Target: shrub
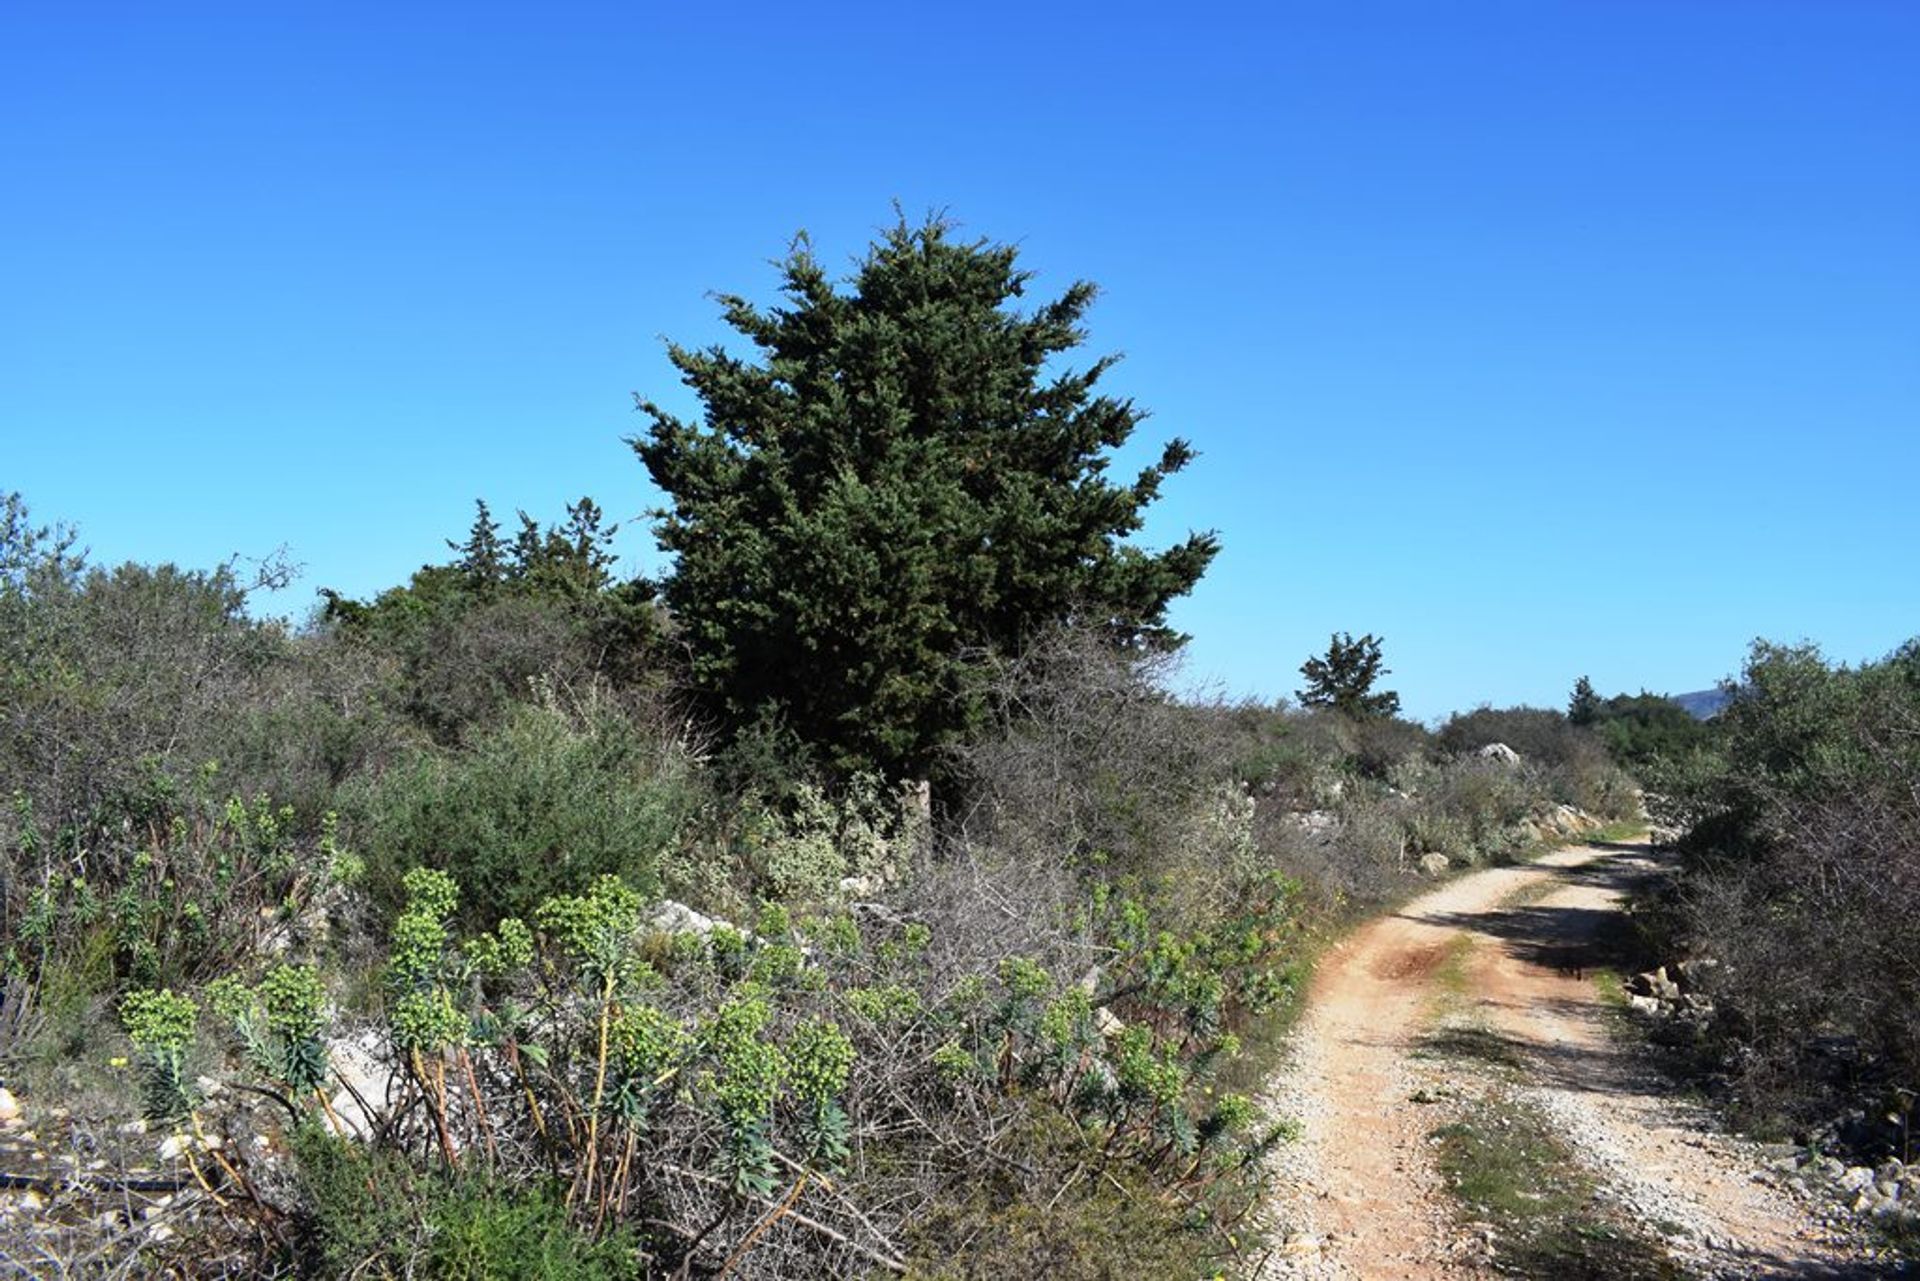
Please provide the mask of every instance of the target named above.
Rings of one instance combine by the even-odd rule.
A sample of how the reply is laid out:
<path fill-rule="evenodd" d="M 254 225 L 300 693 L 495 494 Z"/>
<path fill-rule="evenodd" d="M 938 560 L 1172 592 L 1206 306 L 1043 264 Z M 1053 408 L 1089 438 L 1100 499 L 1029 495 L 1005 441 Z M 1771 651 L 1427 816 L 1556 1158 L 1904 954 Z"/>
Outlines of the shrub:
<path fill-rule="evenodd" d="M 49 833 L 23 798 L 16 805 L 13 839 L 5 851 L 13 894 L 4 904 L 5 944 L 0 969 L 38 981 L 52 973 L 95 973 L 103 994 L 122 979 L 148 985 L 202 982 L 249 961 L 268 945 L 313 947 L 326 926 L 325 909 L 335 896 L 340 874 L 351 867 L 328 818 L 316 839 L 301 836 L 291 810 L 264 797 L 217 799 L 217 772 L 208 768 L 186 783 L 160 771 L 148 774 L 143 792 L 120 799 L 121 817 L 83 845 L 73 830 Z M 76 968 L 71 961 L 88 955 L 111 958 L 105 969 Z"/>
<path fill-rule="evenodd" d="M 1506 853 L 1513 843 L 1517 826 L 1538 806 L 1542 791 L 1523 773 L 1499 763 L 1471 760 L 1452 763 L 1440 771 L 1422 803 L 1447 815 L 1465 827 L 1471 845 L 1480 852 L 1497 855 Z"/>
<path fill-rule="evenodd" d="M 1191 1233 L 1178 1208 L 1157 1197 L 1151 1183 L 1124 1169 L 1110 1174 L 1121 1186 L 1121 1196 L 1110 1195 L 1112 1188 L 1074 1173 L 1084 1168 L 1085 1141 L 1065 1118 L 1028 1110 L 1013 1121 L 1005 1145 L 1009 1162 L 994 1164 L 940 1198 L 912 1224 L 908 1238 L 918 1264 L 909 1275 L 919 1281 L 954 1281 L 990 1277 L 1042 1277 L 1073 1281 L 1101 1281 L 1122 1276 L 1175 1279 L 1213 1275 L 1217 1270 L 1195 1264 Z M 1054 1192 L 1041 1192 L 1051 1182 Z"/>
<path fill-rule="evenodd" d="M 485 926 L 497 915 L 524 917 L 550 895 L 583 892 L 597 877 L 619 874 L 647 893 L 659 887 L 662 862 L 703 800 L 687 747 L 673 735 L 594 698 L 572 707 L 551 696 L 542 702 L 514 708 L 500 724 L 457 753 L 422 751 L 365 787 L 354 801 L 362 844 L 367 851 L 369 888 L 377 903 L 392 906 L 402 901 L 401 882 L 407 870 L 425 865 L 452 873 L 465 890 L 465 922 Z"/>
<path fill-rule="evenodd" d="M 1429 749 L 1431 735 L 1420 723 L 1391 716 L 1368 717 L 1354 724 L 1354 744 L 1351 757 L 1351 768 L 1361 777 L 1367 779 L 1385 779 L 1397 765 L 1422 757 Z"/>
<path fill-rule="evenodd" d="M 10 635 L 0 651 L 0 684 L 10 695 L 0 707 L 6 731 L 0 740 L 0 784 L 29 798 L 40 823 L 83 844 L 108 836 L 154 774 L 185 773 L 214 758 L 232 707 L 250 702 L 265 676 L 289 659 L 285 627 L 248 618 L 244 611 L 250 588 L 277 577 L 246 584 L 228 567 L 208 572 L 128 564 L 117 568 L 28 574 L 32 589 L 0 579 Z"/>
<path fill-rule="evenodd" d="M 1373 782 L 1386 781 L 1397 768 L 1426 759 L 1431 745 L 1431 734 L 1419 723 L 1390 715 L 1352 716 L 1330 709 L 1312 709 L 1287 717 L 1291 731 L 1312 746 L 1308 750 L 1348 777 Z"/>
<path fill-rule="evenodd" d="M 325 589 L 321 626 L 342 647 L 385 663 L 393 674 L 393 703 L 438 742 L 449 747 L 493 724 L 508 708 L 525 700 L 534 684 L 635 687 L 652 680 L 660 623 L 647 582 L 614 580 L 611 541 L 618 527 L 606 525 L 598 505 L 585 497 L 568 507 L 565 522 L 544 528 L 523 512 L 516 537 L 505 541 L 483 501 L 465 544 L 448 544 L 460 555 L 450 563 L 423 566 L 407 582 L 363 603 Z"/>
<path fill-rule="evenodd" d="M 1737 1100 L 1751 1120 L 1800 1125 L 1854 1097 L 1875 1105 L 1892 1101 L 1896 1088 L 1920 1089 L 1920 772 L 1920 645 L 1911 644 L 1888 659 L 1856 670 L 1829 665 L 1815 648 L 1755 645 L 1736 694 L 1716 723 L 1715 750 L 1664 774 L 1660 813 L 1688 825 L 1683 847 L 1689 859 L 1678 897 L 1686 943 L 1718 964 L 1703 971 L 1719 1006 L 1721 1046 L 1732 1047 Z"/>
<path fill-rule="evenodd" d="M 1115 651 L 1096 636 L 1061 631 L 1034 645 L 1022 658 L 999 665 L 989 694 L 995 721 L 953 754 L 961 836 L 975 847 L 995 849 L 1010 857 L 1100 864 L 1120 872 L 1146 869 L 1177 844 L 1190 812 L 1225 774 L 1230 764 L 1210 720 L 1192 716 L 1166 693 L 1172 662 L 1166 655 L 1130 655 Z"/>
<path fill-rule="evenodd" d="M 1371 838 L 1354 839 L 1350 823 L 1341 825 L 1328 834 L 1311 833 L 1300 825 L 1293 814 L 1263 803 L 1255 811 L 1255 833 L 1259 849 L 1272 866 L 1283 869 L 1302 884 L 1304 913 L 1315 925 L 1348 920 L 1387 902 L 1408 883 L 1409 870 L 1401 856 L 1398 823 L 1387 823 Z"/>
<path fill-rule="evenodd" d="M 247 690 L 210 712 L 198 735 L 200 756 L 182 762 L 218 761 L 225 786 L 252 795 L 264 793 L 293 810 L 300 833 L 313 836 L 325 814 L 338 808 L 340 788 L 355 777 L 384 769 L 422 738 L 395 707 L 389 666 L 377 656 L 320 632 L 291 636 L 273 661 L 257 670 Z"/>
<path fill-rule="evenodd" d="M 394 923 L 386 982 L 386 1058 L 399 1072 L 368 1150 L 348 1148 L 320 1131 L 334 1116 L 309 1090 L 324 1068 L 325 1013 L 314 973 L 282 966 L 253 989 L 222 980 L 204 1002 L 239 1025 L 250 1065 L 307 1121 L 297 1144 L 307 1250 L 333 1274 L 599 1275 L 584 1268 L 632 1267 L 642 1248 L 656 1270 L 760 1276 L 845 1275 L 879 1261 L 896 1268 L 909 1222 L 976 1224 L 983 1149 L 1008 1171 L 992 1204 L 1040 1203 L 1042 1186 L 1072 1173 L 1062 1148 L 1045 1168 L 1021 1168 L 1022 1134 L 1084 1135 L 1074 1150 L 1160 1207 L 1127 1240 L 1136 1258 L 1177 1259 L 1234 1247 L 1226 1229 L 1258 1195 L 1261 1158 L 1279 1132 L 1256 1128 L 1251 1105 L 1215 1085 L 1240 1052 L 1238 1029 L 1286 997 L 1297 981 L 1295 886 L 1251 866 L 1199 900 L 1143 895 L 1132 884 L 1060 879 L 1044 899 L 987 868 L 958 877 L 955 857 L 900 896 L 901 920 L 812 916 L 769 904 L 750 935 L 726 928 L 660 945 L 640 928 L 644 901 L 614 877 L 538 905 L 532 931 L 509 920 L 479 937 L 456 927 L 461 890 L 445 872 L 418 867 L 405 877 L 408 906 Z M 170 1110 L 197 1107 L 185 1086 L 195 1004 L 162 992 L 128 1002 L 126 1023 Z M 991 1249 L 1049 1258 L 1121 1211 L 1091 1187 L 1040 1212 L 1013 1210 L 1018 1227 Z M 1249 809 L 1226 793 L 1195 840 L 1208 857 L 1247 852 Z M 235 1161 L 263 1160 L 245 1137 L 263 1124 L 250 1091 L 217 1124 Z M 234 1212 L 272 1222 L 283 1212 L 235 1182 Z M 533 1168 L 555 1172 L 553 1186 L 503 1190 Z M 971 927 L 998 918 L 1013 934 Z M 1103 1034 L 1095 1011 L 1124 1024 Z"/>
<path fill-rule="evenodd" d="M 1384 802 L 1377 800 L 1357 799 L 1341 808 L 1336 840 L 1352 860 L 1362 866 L 1406 870 L 1408 863 L 1407 807 L 1404 802 Z"/>
<path fill-rule="evenodd" d="M 1573 724 L 1558 711 L 1526 707 L 1499 709 L 1484 706 L 1451 716 L 1435 735 L 1436 747 L 1452 755 L 1468 755 L 1492 743 L 1503 743 L 1514 750 L 1527 762 L 1549 767 L 1606 759 L 1603 746 L 1591 731 Z"/>
<path fill-rule="evenodd" d="M 458 1179 L 439 1194 L 427 1217 L 424 1273 L 442 1281 L 495 1281 L 506 1278 L 539 1278 L 544 1281 L 625 1281 L 634 1276 L 640 1251 L 632 1233 L 617 1229 L 604 1236 L 581 1230 L 572 1223 L 562 1198 L 550 1187 L 498 1186 L 480 1178 Z"/>
<path fill-rule="evenodd" d="M 783 803 L 767 803 L 750 814 L 741 828 L 737 850 L 748 893 L 755 898 L 816 904 L 835 895 L 841 879 L 850 875 L 882 881 L 896 880 L 906 869 L 905 816 L 899 804 L 884 797 L 879 779 L 869 775 L 855 776 L 832 796 L 814 783 L 794 783 Z"/>
<path fill-rule="evenodd" d="M 480 1174 L 419 1175 L 389 1153 L 369 1152 L 310 1123 L 294 1132 L 293 1145 L 301 1204 L 295 1253 L 303 1273 L 319 1276 L 429 1276 L 441 1281 L 496 1281 L 507 1278 L 556 1278 L 562 1281 L 622 1281 L 635 1275 L 639 1251 L 631 1233 L 619 1230 L 600 1236 L 580 1229 L 571 1220 L 559 1190 L 540 1182 L 503 1184 Z"/>
<path fill-rule="evenodd" d="M 1436 734 L 1437 746 L 1449 753 L 1465 757 L 1492 743 L 1504 743 L 1518 753 L 1535 786 L 1554 802 L 1576 806 L 1603 819 L 1626 819 L 1638 815 L 1639 791 L 1633 780 L 1616 764 L 1602 733 L 1583 725 L 1576 725 L 1557 711 L 1522 707 L 1499 709 L 1483 707 L 1452 717 Z"/>

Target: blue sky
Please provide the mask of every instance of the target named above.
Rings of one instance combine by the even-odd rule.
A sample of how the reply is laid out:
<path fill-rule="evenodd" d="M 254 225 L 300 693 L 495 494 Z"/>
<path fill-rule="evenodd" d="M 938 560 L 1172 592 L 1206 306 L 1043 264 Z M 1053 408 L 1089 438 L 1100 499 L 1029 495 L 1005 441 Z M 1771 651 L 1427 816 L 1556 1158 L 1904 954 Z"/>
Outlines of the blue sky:
<path fill-rule="evenodd" d="M 1813 639 L 1846 660 L 1877 656 L 1919 629 L 1920 468 L 1920 5 L 1906 0 L 1491 0 L 1158 5 L 110 4 L 19 2 L 0 18 L 0 488 L 24 491 L 39 515 L 76 521 L 98 557 L 207 563 L 288 545 L 306 578 L 272 608 L 301 613 L 322 584 L 362 594 L 396 582 L 466 528 L 474 496 L 550 518 L 582 492 L 633 518 L 656 500 L 622 437 L 640 429 L 633 390 L 687 409 L 660 344 L 723 339 L 708 290 L 772 294 L 772 260 L 803 227 L 830 261 L 850 260 L 891 211 L 946 208 L 973 233 L 1019 243 L 1043 290 L 1084 276 L 1102 285 L 1089 350 L 1126 352 L 1112 385 L 1153 409 L 1138 454 L 1179 433 L 1202 452 L 1154 513 L 1149 541 L 1218 528 L 1226 550 L 1175 621 L 1192 633 L 1191 678 L 1238 694 L 1283 695 L 1332 629 L 1381 633 L 1408 711 L 1425 717 L 1484 701 L 1558 704 L 1583 671 L 1601 688 L 1699 689 L 1735 667 L 1750 638 Z M 624 545 L 634 569 L 659 568 L 639 520 Z"/>

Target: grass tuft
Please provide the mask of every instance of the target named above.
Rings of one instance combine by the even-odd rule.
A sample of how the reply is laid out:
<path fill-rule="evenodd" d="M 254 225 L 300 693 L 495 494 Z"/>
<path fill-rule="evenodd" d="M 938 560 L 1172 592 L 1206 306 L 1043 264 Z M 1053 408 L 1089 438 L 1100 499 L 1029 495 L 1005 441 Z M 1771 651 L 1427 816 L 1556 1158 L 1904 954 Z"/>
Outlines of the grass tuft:
<path fill-rule="evenodd" d="M 1471 1103 L 1460 1119 L 1435 1131 L 1438 1167 L 1458 1200 L 1463 1218 L 1492 1225 L 1496 1268 L 1509 1274 L 1572 1281 L 1667 1281 L 1684 1275 L 1656 1243 L 1638 1236 L 1599 1203 L 1597 1182 L 1575 1162 L 1574 1156 L 1538 1111 L 1511 1099 Z"/>

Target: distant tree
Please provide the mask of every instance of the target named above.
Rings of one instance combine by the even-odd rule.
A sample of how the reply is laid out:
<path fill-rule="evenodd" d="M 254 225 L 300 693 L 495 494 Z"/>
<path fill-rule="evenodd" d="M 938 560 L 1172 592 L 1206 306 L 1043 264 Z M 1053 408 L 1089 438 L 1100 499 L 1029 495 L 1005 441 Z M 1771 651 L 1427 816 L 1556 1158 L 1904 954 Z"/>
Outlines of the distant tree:
<path fill-rule="evenodd" d="M 559 525 L 544 529 L 524 512 L 520 513 L 521 528 L 514 541 L 508 577 L 525 591 L 587 600 L 609 589 L 614 583 L 612 542 L 619 525 L 605 524 L 603 512 L 592 499 L 584 497 L 567 508 L 567 519 Z"/>
<path fill-rule="evenodd" d="M 1587 676 L 1583 675 L 1576 680 L 1566 718 L 1575 725 L 1591 725 L 1598 719 L 1601 708 L 1601 701 Z"/>
<path fill-rule="evenodd" d="M 50 582 L 70 587 L 77 579 L 85 563 L 85 554 L 75 550 L 78 535 L 67 525 L 34 525 L 26 500 L 17 492 L 0 493 L 0 591 L 25 592 Z"/>
<path fill-rule="evenodd" d="M 1565 717 L 1570 724 L 1590 729 L 1620 765 L 1639 769 L 1658 761 L 1674 762 L 1685 758 L 1713 736 L 1710 727 L 1695 718 L 1674 698 L 1644 690 L 1635 695 L 1623 694 L 1602 698 L 1589 680 L 1584 674 L 1575 681 Z"/>
<path fill-rule="evenodd" d="M 1349 633 L 1333 633 L 1326 656 L 1309 658 L 1300 669 L 1308 685 L 1296 695 L 1305 706 L 1333 709 L 1356 719 L 1395 716 L 1401 704 L 1395 691 L 1374 691 L 1377 680 L 1391 671 L 1383 666 L 1382 640 L 1369 634 L 1355 640 Z"/>
<path fill-rule="evenodd" d="M 617 580 L 611 543 L 618 527 L 607 523 L 598 504 L 584 497 L 568 507 L 565 521 L 546 527 L 522 511 L 514 538 L 505 539 L 487 504 L 480 500 L 465 542 L 448 541 L 452 562 L 421 566 L 406 583 L 363 602 L 323 588 L 323 622 L 346 639 L 395 658 L 400 671 L 401 705 L 436 737 L 448 743 L 526 693 L 533 677 L 600 677 L 623 685 L 645 680 L 654 670 L 661 624 L 653 584 L 645 579 Z"/>
<path fill-rule="evenodd" d="M 450 600 L 462 605 L 503 596 L 581 603 L 609 594 L 641 601 L 651 599 L 652 586 L 641 580 L 619 584 L 613 572 L 615 557 L 610 546 L 619 526 L 605 524 L 601 508 L 587 496 L 568 506 L 565 522 L 545 527 L 524 511 L 518 513 L 520 528 L 510 543 L 500 537 L 500 526 L 483 500 L 476 500 L 476 515 L 465 542 L 445 544 L 458 555 L 450 564 L 422 566 L 405 585 L 383 592 L 371 602 L 356 601 L 330 589 L 321 589 L 325 620 L 351 628 L 378 627 L 380 615 L 414 614 Z"/>
<path fill-rule="evenodd" d="M 981 714 L 984 659 L 1017 652 L 1054 624 L 1082 623 L 1126 647 L 1174 646 L 1182 639 L 1164 624 L 1168 602 L 1192 589 L 1218 549 L 1209 532 L 1154 554 L 1127 543 L 1164 481 L 1194 456 L 1179 439 L 1130 483 L 1108 480 L 1109 453 L 1126 442 L 1144 415 L 1130 401 L 1094 392 L 1115 357 L 1100 357 L 1077 369 L 1058 364 L 1086 338 L 1080 324 L 1096 290 L 1083 282 L 1028 311 L 1014 308 L 1030 283 L 1011 246 L 955 239 L 951 224 L 937 217 L 914 227 L 903 219 L 879 238 L 843 287 L 830 279 L 803 241 L 781 266 L 786 304 L 765 310 L 738 296 L 722 296 L 724 319 L 757 348 L 757 359 L 672 345 L 669 355 L 704 406 L 704 422 L 688 423 L 642 398 L 652 426 L 632 443 L 668 503 L 655 532 L 676 562 L 663 587 L 698 687 L 721 718 L 737 727 L 775 719 L 821 750 L 830 765 L 920 774 Z"/>
<path fill-rule="evenodd" d="M 447 546 L 461 555 L 454 565 L 464 578 L 468 590 L 481 597 L 489 596 L 506 580 L 508 563 L 507 551 L 499 536 L 500 527 L 484 500 L 476 500 L 476 515 L 465 544 L 457 544 L 449 540 Z"/>
<path fill-rule="evenodd" d="M 605 523 L 603 510 L 588 496 L 568 506 L 566 520 L 557 526 L 543 526 L 524 511 L 517 513 L 520 527 L 511 542 L 501 539 L 500 526 L 484 500 L 476 500 L 476 515 L 465 543 L 446 542 L 459 556 L 448 568 L 456 571 L 462 588 L 476 596 L 487 599 L 505 589 L 523 594 L 585 598 L 608 589 L 614 583 L 612 542 L 619 525 Z"/>
<path fill-rule="evenodd" d="M 45 634 L 64 605 L 76 594 L 86 567 L 86 552 L 77 549 L 77 534 L 67 525 L 35 525 L 24 497 L 12 492 L 0 494 L 0 688 L 17 690 L 25 686 L 24 665 L 49 660 Z"/>

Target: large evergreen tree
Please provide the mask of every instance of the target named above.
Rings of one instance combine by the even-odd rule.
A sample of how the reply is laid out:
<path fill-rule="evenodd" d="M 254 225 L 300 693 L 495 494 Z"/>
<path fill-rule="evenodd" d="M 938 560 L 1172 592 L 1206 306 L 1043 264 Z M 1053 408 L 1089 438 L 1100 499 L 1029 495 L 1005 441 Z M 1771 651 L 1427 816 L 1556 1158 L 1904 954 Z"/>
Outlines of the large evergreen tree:
<path fill-rule="evenodd" d="M 1144 414 L 1129 401 L 1095 392 L 1113 356 L 1068 369 L 1059 361 L 1085 340 L 1080 324 L 1096 290 L 1083 282 L 1028 311 L 1018 308 L 1029 280 L 1012 247 L 959 239 L 944 219 L 913 226 L 902 220 L 877 240 L 846 282 L 832 281 L 802 240 L 781 266 L 785 304 L 765 310 L 738 296 L 721 296 L 725 320 L 756 348 L 754 357 L 671 346 L 671 357 L 704 406 L 703 421 L 690 424 L 642 398 L 651 428 L 632 443 L 668 501 L 655 532 L 676 561 L 664 589 L 700 687 L 733 724 L 774 716 L 840 764 L 916 773 L 976 714 L 974 679 L 982 655 L 1015 650 L 1048 624 L 1072 621 L 1104 629 L 1119 645 L 1177 644 L 1164 622 L 1168 601 L 1192 589 L 1218 548 L 1210 532 L 1154 554 L 1126 543 L 1165 479 L 1193 457 L 1179 439 L 1129 484 L 1108 480 L 1109 452 L 1127 441 Z"/>

